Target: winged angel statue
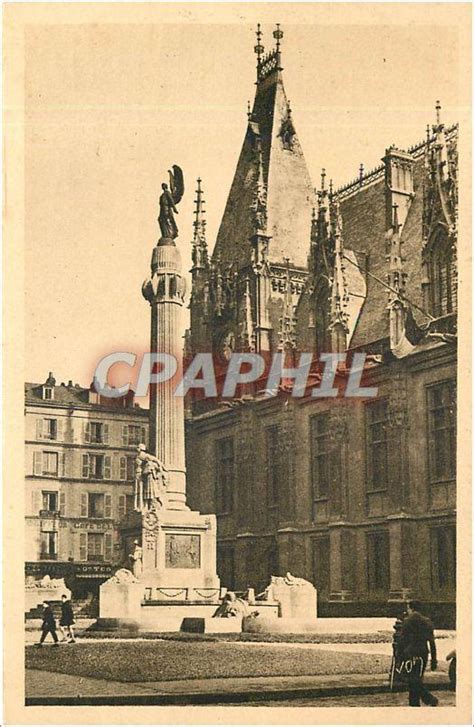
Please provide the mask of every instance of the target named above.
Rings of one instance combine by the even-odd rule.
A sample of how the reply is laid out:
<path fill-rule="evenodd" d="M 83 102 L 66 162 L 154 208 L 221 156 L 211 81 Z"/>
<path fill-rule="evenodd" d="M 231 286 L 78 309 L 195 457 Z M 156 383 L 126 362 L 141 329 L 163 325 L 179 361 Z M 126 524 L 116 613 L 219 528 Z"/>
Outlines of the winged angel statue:
<path fill-rule="evenodd" d="M 178 235 L 178 230 L 173 213 L 179 214 L 176 206 L 182 198 L 184 191 L 184 179 L 182 170 L 178 165 L 173 165 L 172 170 L 169 170 L 169 189 L 166 183 L 161 184 L 163 191 L 159 200 L 159 215 L 158 220 L 161 232 L 162 238 L 175 239 Z"/>

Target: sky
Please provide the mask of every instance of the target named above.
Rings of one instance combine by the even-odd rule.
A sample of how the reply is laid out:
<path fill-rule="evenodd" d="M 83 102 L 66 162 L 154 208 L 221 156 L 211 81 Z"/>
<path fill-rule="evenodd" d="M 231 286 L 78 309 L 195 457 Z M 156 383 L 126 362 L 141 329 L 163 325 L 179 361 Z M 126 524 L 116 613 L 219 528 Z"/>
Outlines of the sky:
<path fill-rule="evenodd" d="M 149 22 L 30 24 L 25 33 L 25 230 L 26 380 L 41 383 L 52 370 L 58 380 L 89 385 L 98 357 L 116 350 L 144 352 L 149 341 L 149 308 L 140 291 L 148 272 L 152 249 L 159 237 L 157 218 L 160 186 L 172 164 L 179 164 L 184 172 L 186 190 L 177 215 L 180 248 L 186 272 L 191 266 L 192 215 L 196 177 L 202 177 L 206 209 L 208 246 L 212 249 L 246 129 L 247 103 L 255 93 L 254 19 L 243 13 L 226 22 L 160 22 L 159 14 Z M 427 123 L 435 122 L 435 101 L 440 98 L 445 122 L 455 122 L 461 109 L 458 60 L 459 54 L 457 27 L 437 24 L 427 13 L 425 23 L 391 21 L 387 13 L 363 22 L 353 11 L 345 25 L 339 12 L 337 24 L 308 4 L 306 11 L 286 16 L 282 46 L 284 84 L 313 185 L 318 186 L 322 166 L 337 187 L 356 177 L 361 161 L 367 171 L 380 163 L 386 147 L 393 143 L 402 148 L 423 140 Z M 278 4 L 264 12 L 263 43 L 268 51 L 273 45 L 274 22 L 281 21 Z"/>

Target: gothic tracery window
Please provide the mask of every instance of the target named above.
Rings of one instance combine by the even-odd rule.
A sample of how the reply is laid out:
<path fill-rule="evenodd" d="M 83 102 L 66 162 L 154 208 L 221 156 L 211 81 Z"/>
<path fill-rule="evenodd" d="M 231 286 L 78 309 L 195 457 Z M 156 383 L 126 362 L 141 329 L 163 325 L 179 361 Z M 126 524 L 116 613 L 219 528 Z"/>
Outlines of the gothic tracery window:
<path fill-rule="evenodd" d="M 455 283 L 453 279 L 453 262 L 451 249 L 446 235 L 440 232 L 434 242 L 431 248 L 429 269 L 430 283 L 430 298 L 432 314 L 439 317 L 452 313 L 454 309 L 453 302 L 453 290 Z"/>

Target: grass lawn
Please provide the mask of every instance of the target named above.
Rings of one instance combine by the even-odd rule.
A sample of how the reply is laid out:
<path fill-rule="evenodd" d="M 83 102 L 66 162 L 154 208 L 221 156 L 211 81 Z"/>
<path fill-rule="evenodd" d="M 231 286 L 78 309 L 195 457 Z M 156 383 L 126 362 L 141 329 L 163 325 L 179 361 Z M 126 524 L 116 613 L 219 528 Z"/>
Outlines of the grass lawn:
<path fill-rule="evenodd" d="M 160 633 L 154 632 L 106 631 L 92 630 L 76 630 L 77 634 L 87 639 L 112 639 L 134 638 L 155 640 L 159 639 L 175 641 L 214 642 L 248 642 L 271 643 L 307 643 L 311 644 L 340 643 L 392 643 L 392 632 L 379 632 L 363 634 L 333 633 L 312 633 L 296 634 L 262 633 L 258 634 L 245 632 L 235 633 L 221 633 L 167 632 Z"/>
<path fill-rule="evenodd" d="M 38 649 L 33 646 L 26 647 L 26 667 L 36 669 L 127 682 L 138 682 L 186 679 L 262 676 L 315 675 L 389 673 L 390 658 L 380 655 L 350 654 L 320 651 L 313 648 L 276 646 L 271 644 L 250 646 L 236 643 L 160 641 L 142 641 L 138 642 L 107 642 L 67 644 L 58 649 L 50 647 Z"/>

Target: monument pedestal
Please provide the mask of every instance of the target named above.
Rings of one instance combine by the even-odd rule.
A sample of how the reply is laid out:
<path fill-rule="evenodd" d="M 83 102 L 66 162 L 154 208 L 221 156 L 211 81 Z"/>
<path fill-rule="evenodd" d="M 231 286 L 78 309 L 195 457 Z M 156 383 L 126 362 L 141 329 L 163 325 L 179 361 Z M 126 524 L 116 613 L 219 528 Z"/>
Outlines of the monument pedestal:
<path fill-rule="evenodd" d="M 138 580 L 145 586 L 145 600 L 159 600 L 178 597 L 177 589 L 206 589 L 218 596 L 220 582 L 216 572 L 216 515 L 203 515 L 196 511 L 176 510 L 164 510 L 156 512 L 152 510 L 144 515 L 142 532 L 143 570 Z M 166 593 L 171 589 L 175 594 Z"/>
<path fill-rule="evenodd" d="M 153 509 L 143 514 L 142 537 L 142 572 L 136 577 L 128 570 L 122 569 L 100 587 L 100 611 L 96 629 L 122 628 L 147 631 L 179 631 L 185 618 L 194 617 L 210 618 L 219 606 L 222 598 L 219 579 L 216 572 L 216 515 L 203 515 L 196 511 L 180 510 Z"/>

